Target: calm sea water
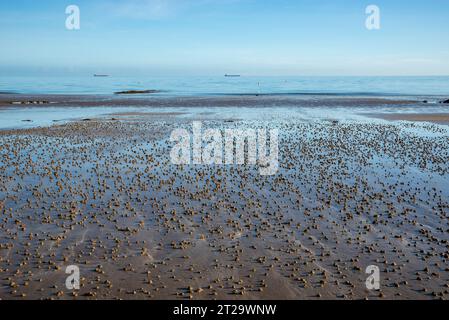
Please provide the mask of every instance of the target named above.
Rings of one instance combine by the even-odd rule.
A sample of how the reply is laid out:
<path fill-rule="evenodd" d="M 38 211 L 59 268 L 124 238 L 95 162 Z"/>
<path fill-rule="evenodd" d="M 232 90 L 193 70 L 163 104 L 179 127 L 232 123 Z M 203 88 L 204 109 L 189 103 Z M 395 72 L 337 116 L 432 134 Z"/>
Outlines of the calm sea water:
<path fill-rule="evenodd" d="M 159 95 L 206 95 L 249 94 L 326 94 L 359 95 L 427 95 L 449 96 L 449 76 L 441 77 L 250 77 L 228 78 L 223 76 L 215 77 L 101 77 L 86 76 L 82 77 L 10 77 L 0 76 L 0 92 L 28 93 L 33 94 L 41 93 L 50 94 L 110 94 L 116 91 L 154 89 L 164 91 Z"/>

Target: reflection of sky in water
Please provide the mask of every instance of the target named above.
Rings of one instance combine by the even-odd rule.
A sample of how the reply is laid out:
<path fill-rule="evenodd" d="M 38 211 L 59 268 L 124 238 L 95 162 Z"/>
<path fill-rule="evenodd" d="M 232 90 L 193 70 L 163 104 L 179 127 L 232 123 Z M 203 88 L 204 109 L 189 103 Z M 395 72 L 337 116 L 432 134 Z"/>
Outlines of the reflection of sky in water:
<path fill-rule="evenodd" d="M 71 120 L 92 119 L 100 117 L 113 117 L 117 114 L 134 112 L 151 113 L 183 113 L 177 117 L 185 119 L 215 119 L 220 120 L 224 119 L 268 121 L 319 121 L 328 120 L 351 121 L 378 123 L 387 123 L 387 121 L 364 116 L 364 114 L 385 113 L 448 113 L 448 107 L 443 105 L 430 105 L 425 107 L 419 106 L 413 106 L 345 107 L 265 107 L 261 108 L 249 107 L 184 107 L 132 107 L 127 106 L 121 107 L 34 107 L 16 107 L 0 109 L 0 129 L 27 128 L 50 126 L 56 124 L 61 124 Z M 449 127 L 444 125 L 437 125 L 426 123 L 415 123 L 413 128 L 404 128 L 420 135 L 435 136 L 442 134 L 428 131 L 429 126 L 437 126 L 447 134 Z"/>
<path fill-rule="evenodd" d="M 135 109 L 129 107 L 125 108 L 113 107 L 115 108 L 96 107 L 82 108 L 66 107 L 62 108 L 56 107 L 43 107 L 27 108 L 19 107 L 21 108 L 0 109 L 0 129 L 19 128 L 29 128 L 47 126 L 55 124 L 60 124 L 72 120 L 97 117 L 116 112 L 132 111 Z M 30 120 L 33 122 L 26 122 L 23 120 Z"/>

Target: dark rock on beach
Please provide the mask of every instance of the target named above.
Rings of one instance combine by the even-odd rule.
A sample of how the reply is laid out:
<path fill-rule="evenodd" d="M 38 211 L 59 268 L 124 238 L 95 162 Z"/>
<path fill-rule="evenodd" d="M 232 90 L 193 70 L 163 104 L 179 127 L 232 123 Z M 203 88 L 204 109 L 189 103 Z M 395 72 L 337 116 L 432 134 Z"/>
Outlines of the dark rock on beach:
<path fill-rule="evenodd" d="M 124 91 L 116 92 L 114 93 L 118 95 L 131 94 L 151 94 L 161 92 L 158 90 L 128 90 L 130 91 Z"/>
<path fill-rule="evenodd" d="M 51 102 L 45 100 L 41 101 L 34 100 L 32 101 L 15 101 L 11 102 L 11 104 L 16 105 L 30 105 L 32 104 L 37 105 L 48 104 Z"/>

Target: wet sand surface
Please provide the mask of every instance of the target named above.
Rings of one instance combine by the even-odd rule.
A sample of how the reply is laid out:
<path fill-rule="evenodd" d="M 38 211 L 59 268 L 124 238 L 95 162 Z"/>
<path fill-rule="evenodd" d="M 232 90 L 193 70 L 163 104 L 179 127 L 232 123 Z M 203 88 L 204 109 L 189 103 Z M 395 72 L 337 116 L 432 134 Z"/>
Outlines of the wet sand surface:
<path fill-rule="evenodd" d="M 305 95 L 256 95 L 237 95 L 177 97 L 169 97 L 161 95 L 132 95 L 128 96 L 94 95 L 28 95 L 9 94 L 5 95 L 0 95 L 0 108 L 13 107 L 18 104 L 30 107 L 55 106 L 63 106 L 68 107 L 72 106 L 81 107 L 114 106 L 112 107 L 129 106 L 176 107 L 260 107 L 292 106 L 323 107 L 342 106 L 349 107 L 353 106 L 406 105 L 415 104 L 422 101 L 418 101 L 416 97 L 412 99 L 387 97 L 372 97 L 366 96 L 354 97 L 350 97 L 331 95 L 315 95 L 311 94 Z"/>
<path fill-rule="evenodd" d="M 373 117 L 389 120 L 395 121 L 399 120 L 412 121 L 425 122 L 429 122 L 441 124 L 449 124 L 449 113 L 439 114 L 428 114 L 421 113 L 417 114 L 374 114 Z"/>
<path fill-rule="evenodd" d="M 331 121 L 300 116 L 295 113 L 280 116 L 276 109 L 246 113 L 196 112 L 187 108 L 182 112 L 170 110 L 165 113 L 132 112 L 41 128 L 0 131 L 0 299 L 360 299 L 448 299 L 449 293 L 449 127 L 425 123 L 403 123 L 350 120 Z M 273 176 L 260 176 L 257 166 L 178 166 L 171 163 L 169 154 L 173 144 L 168 140 L 173 129 L 189 128 L 193 120 L 202 120 L 204 128 L 279 128 L 279 172 Z M 73 291 L 65 288 L 65 268 L 70 265 L 80 266 L 81 290 Z M 365 268 L 374 264 L 381 269 L 381 291 L 367 291 Z"/>

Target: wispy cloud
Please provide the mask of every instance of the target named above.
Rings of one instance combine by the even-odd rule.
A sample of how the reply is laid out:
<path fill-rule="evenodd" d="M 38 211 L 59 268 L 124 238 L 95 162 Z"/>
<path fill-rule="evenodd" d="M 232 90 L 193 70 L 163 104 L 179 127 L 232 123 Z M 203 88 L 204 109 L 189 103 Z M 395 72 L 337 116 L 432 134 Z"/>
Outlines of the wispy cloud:
<path fill-rule="evenodd" d="M 174 15 L 177 11 L 180 4 L 180 0 L 132 0 L 128 1 L 109 1 L 105 4 L 106 10 L 117 16 L 135 19 L 157 20 L 165 18 Z"/>
<path fill-rule="evenodd" d="M 432 58 L 406 58 L 399 60 L 399 62 L 407 63 L 411 63 L 428 64 L 434 64 L 441 63 L 442 61 Z"/>
<path fill-rule="evenodd" d="M 116 16 L 134 19 L 151 20 L 160 20 L 176 16 L 181 13 L 190 8 L 199 6 L 217 4 L 225 5 L 231 3 L 243 1 L 244 0 L 132 0 L 122 1 L 118 0 L 112 1 L 109 0 L 103 5 L 108 12 L 112 12 Z"/>

